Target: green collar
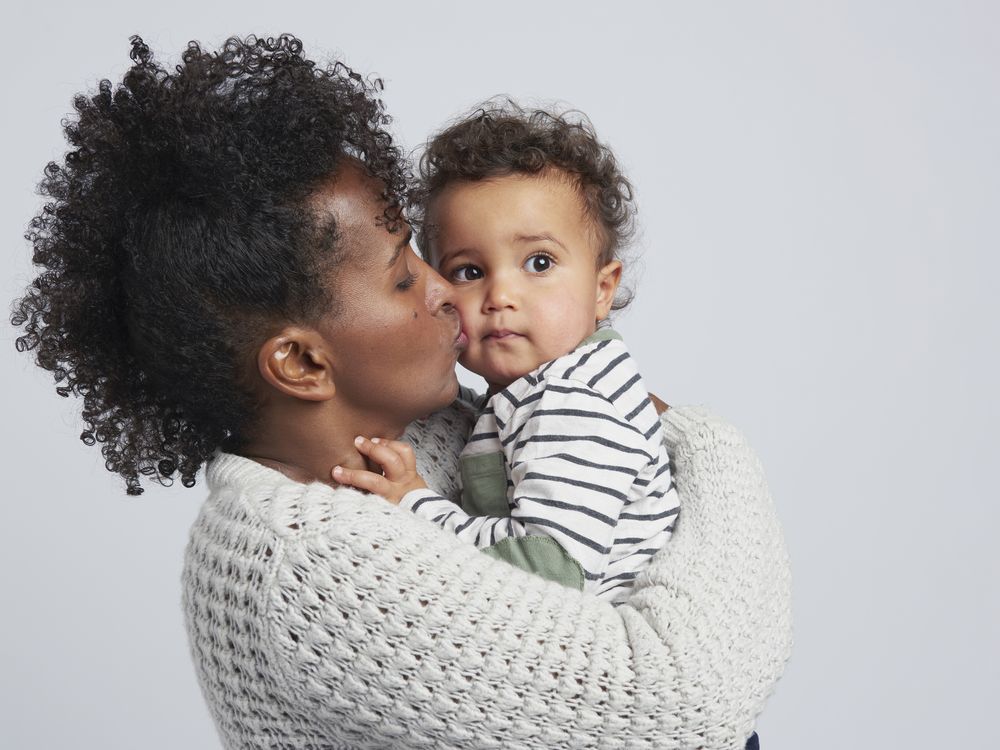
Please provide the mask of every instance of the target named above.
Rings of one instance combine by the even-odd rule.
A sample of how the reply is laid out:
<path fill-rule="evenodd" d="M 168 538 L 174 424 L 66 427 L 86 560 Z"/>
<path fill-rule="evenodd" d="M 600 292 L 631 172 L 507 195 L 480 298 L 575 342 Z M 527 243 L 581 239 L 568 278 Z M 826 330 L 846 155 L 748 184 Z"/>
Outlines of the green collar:
<path fill-rule="evenodd" d="M 583 340 L 579 346 L 584 346 L 590 344 L 608 340 L 622 340 L 622 336 L 613 329 L 609 327 L 599 328 L 592 334 Z"/>

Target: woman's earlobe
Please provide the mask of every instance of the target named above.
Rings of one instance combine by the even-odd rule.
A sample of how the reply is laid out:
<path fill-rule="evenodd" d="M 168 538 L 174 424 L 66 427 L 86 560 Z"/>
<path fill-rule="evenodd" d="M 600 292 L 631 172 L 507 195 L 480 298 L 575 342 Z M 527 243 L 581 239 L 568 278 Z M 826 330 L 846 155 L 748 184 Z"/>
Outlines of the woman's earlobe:
<path fill-rule="evenodd" d="M 331 399 L 335 393 L 333 371 L 323 339 L 315 331 L 297 327 L 289 327 L 267 340 L 258 351 L 257 362 L 259 373 L 266 383 L 286 395 L 308 401 L 323 401 Z"/>

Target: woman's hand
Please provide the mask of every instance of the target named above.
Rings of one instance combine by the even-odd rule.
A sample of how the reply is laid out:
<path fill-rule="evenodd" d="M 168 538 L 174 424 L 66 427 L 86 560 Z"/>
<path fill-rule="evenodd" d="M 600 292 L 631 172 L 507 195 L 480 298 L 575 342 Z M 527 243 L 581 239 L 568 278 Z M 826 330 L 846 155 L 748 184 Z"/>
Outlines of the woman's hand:
<path fill-rule="evenodd" d="M 656 408 L 657 414 L 661 415 L 665 412 L 670 408 L 668 404 L 664 402 L 658 397 L 654 394 L 650 392 L 648 395 L 655 408 Z"/>
<path fill-rule="evenodd" d="M 410 491 L 427 488 L 426 483 L 417 472 L 414 452 L 410 444 L 406 442 L 376 438 L 368 439 L 360 436 L 355 439 L 355 445 L 360 453 L 372 462 L 382 467 L 383 475 L 371 471 L 349 469 L 339 466 L 334 467 L 331 473 L 334 480 L 341 484 L 348 485 L 380 495 L 396 505 Z"/>

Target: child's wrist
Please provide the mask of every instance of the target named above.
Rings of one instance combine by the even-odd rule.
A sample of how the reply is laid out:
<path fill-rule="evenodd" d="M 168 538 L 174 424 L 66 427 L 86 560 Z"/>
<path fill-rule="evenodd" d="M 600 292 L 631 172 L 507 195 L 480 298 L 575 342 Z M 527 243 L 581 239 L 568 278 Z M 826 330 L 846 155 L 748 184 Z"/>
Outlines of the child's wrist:
<path fill-rule="evenodd" d="M 412 511 L 414 504 L 423 499 L 430 498 L 438 498 L 437 493 L 425 486 L 421 487 L 408 490 L 398 501 L 399 506 Z"/>

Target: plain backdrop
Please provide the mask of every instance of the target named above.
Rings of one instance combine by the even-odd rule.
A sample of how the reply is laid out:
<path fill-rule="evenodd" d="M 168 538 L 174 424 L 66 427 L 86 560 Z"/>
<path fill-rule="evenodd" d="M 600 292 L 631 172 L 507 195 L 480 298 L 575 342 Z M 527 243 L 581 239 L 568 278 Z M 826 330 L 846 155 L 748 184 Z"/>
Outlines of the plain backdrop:
<path fill-rule="evenodd" d="M 672 403 L 703 403 L 744 429 L 763 459 L 792 556 L 797 640 L 794 655 L 759 724 L 764 750 L 851 748 L 953 748 L 998 746 L 992 714 L 1000 689 L 996 453 L 1000 240 L 1000 9 L 991 2 L 693 2 L 313 3 L 309 10 L 294 3 L 72 3 L 52 0 L 4 10 L 2 180 L 3 298 L 14 299 L 31 277 L 29 248 L 21 235 L 41 203 L 34 191 L 45 163 L 65 153 L 59 121 L 71 111 L 71 96 L 127 69 L 128 36 L 137 32 L 170 65 L 190 38 L 216 45 L 231 34 L 295 32 L 313 57 L 343 56 L 355 69 L 383 77 L 395 132 L 408 149 L 475 102 L 500 92 L 541 103 L 555 100 L 587 112 L 603 138 L 613 145 L 637 188 L 642 230 L 629 268 L 639 296 L 618 322 L 653 390 Z M 0 665 L 0 746 L 7 748 L 215 748 L 219 745 L 190 664 L 179 605 L 182 550 L 205 488 L 151 488 L 139 499 L 125 498 L 119 479 L 104 470 L 98 450 L 82 445 L 76 402 L 57 398 L 49 376 L 13 350 L 14 329 L 0 327 L 0 382 L 3 386 Z"/>

